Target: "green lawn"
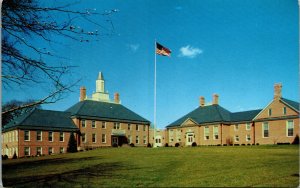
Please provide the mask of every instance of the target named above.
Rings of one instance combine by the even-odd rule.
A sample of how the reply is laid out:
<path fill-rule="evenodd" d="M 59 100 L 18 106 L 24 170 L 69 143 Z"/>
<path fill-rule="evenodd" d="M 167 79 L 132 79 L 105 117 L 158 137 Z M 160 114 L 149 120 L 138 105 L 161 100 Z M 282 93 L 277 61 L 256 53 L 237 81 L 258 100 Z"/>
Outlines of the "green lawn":
<path fill-rule="evenodd" d="M 239 186 L 296 187 L 299 185 L 299 147 L 294 145 L 276 146 L 257 146 L 197 147 L 177 148 L 173 147 L 163 148 L 104 148 L 91 151 L 34 158 L 11 160 L 3 161 L 3 178 L 4 186 L 29 187 L 140 187 L 193 187 L 224 186 L 235 187 Z"/>

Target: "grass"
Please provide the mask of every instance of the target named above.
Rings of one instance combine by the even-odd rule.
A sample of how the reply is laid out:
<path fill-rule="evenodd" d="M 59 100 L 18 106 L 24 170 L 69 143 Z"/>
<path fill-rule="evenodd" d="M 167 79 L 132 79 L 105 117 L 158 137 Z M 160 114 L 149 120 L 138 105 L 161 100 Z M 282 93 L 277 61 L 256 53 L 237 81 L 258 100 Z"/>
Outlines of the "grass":
<path fill-rule="evenodd" d="M 239 187 L 243 186 L 282 187 L 297 187 L 299 184 L 299 147 L 294 145 L 280 146 L 275 145 L 273 146 L 266 146 L 208 147 L 197 147 L 177 148 L 173 147 L 165 148 L 104 148 L 91 151 L 34 158 L 11 160 L 3 161 L 3 180 L 4 186 L 27 187 L 205 187 L 216 186 Z"/>

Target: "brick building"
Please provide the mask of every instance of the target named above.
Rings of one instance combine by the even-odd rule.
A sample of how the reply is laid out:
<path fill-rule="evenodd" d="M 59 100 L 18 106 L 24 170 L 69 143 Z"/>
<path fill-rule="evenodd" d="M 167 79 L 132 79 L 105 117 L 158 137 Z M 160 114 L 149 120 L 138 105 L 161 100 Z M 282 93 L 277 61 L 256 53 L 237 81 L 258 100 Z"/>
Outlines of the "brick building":
<path fill-rule="evenodd" d="M 233 113 L 219 105 L 218 98 L 220 97 L 216 94 L 213 95 L 213 102 L 209 105 L 205 105 L 205 98 L 200 96 L 199 107 L 175 121 L 166 127 L 165 133 L 167 138 L 166 143 L 172 146 L 178 143 L 182 146 L 189 146 L 194 142 L 198 145 L 229 145 L 234 144 L 238 145 L 263 144 L 292 143 L 299 135 L 299 103 L 294 101 L 289 100 L 282 97 L 282 84 L 275 84 L 274 89 L 274 99 L 263 109 L 259 109 L 250 111 L 238 112 Z"/>
<path fill-rule="evenodd" d="M 7 156 L 11 158 L 15 152 L 18 157 L 44 155 L 60 153 L 64 153 L 66 152 L 71 132 L 77 135 L 79 130 L 70 118 L 71 113 L 65 112 L 45 110 L 35 109 L 30 112 L 25 113 L 9 123 L 10 124 L 5 125 L 2 131 L 2 154 Z"/>
<path fill-rule="evenodd" d="M 18 157 L 54 154 L 66 152 L 71 132 L 73 132 L 77 141 L 78 150 L 101 147 L 112 146 L 120 146 L 124 144 L 133 144 L 136 146 L 146 146 L 149 142 L 149 132 L 150 122 L 134 112 L 122 105 L 118 93 L 115 93 L 114 100 L 110 100 L 108 92 L 105 92 L 105 81 L 102 73 L 100 72 L 96 81 L 96 90 L 91 97 L 86 96 L 86 87 L 80 87 L 80 95 L 79 102 L 75 104 L 64 112 L 36 109 L 30 112 L 26 113 L 15 119 L 4 127 L 2 131 L 2 154 L 6 155 L 11 158 L 15 152 Z"/>

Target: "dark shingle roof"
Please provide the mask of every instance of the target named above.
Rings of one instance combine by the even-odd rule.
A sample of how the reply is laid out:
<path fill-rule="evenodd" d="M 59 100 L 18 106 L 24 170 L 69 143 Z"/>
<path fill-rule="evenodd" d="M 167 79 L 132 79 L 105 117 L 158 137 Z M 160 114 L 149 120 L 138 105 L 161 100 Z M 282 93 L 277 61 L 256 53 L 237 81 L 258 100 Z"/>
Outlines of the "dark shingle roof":
<path fill-rule="evenodd" d="M 281 99 L 281 100 L 289 105 L 295 109 L 299 111 L 299 103 L 288 99 L 282 98 Z"/>
<path fill-rule="evenodd" d="M 260 110 L 253 110 L 249 111 L 237 112 L 231 114 L 231 122 L 239 122 L 250 121 L 258 114 L 259 114 L 262 109 L 258 109 Z"/>
<path fill-rule="evenodd" d="M 174 122 L 168 125 L 167 127 L 172 127 L 181 125 L 186 119 L 190 118 L 199 124 L 207 123 L 220 122 L 229 122 L 230 120 L 230 118 L 231 112 L 218 105 L 211 105 L 209 106 L 199 107 L 186 115 L 180 118 Z"/>
<path fill-rule="evenodd" d="M 71 114 L 67 112 L 55 111 L 47 110 L 35 109 L 31 111 L 26 113 L 25 113 L 12 121 L 6 125 L 4 127 L 3 131 L 6 131 L 17 128 L 24 129 L 30 129 L 49 130 L 56 130 L 61 131 L 59 130 L 77 131 L 78 129 L 71 119 Z"/>
<path fill-rule="evenodd" d="M 222 107 L 218 105 L 211 105 L 209 106 L 199 107 L 191 112 L 180 118 L 174 122 L 168 125 L 167 127 L 174 127 L 179 126 L 190 117 L 193 120 L 198 124 L 202 124 L 220 122 L 224 123 L 243 122 L 251 121 L 261 110 L 262 109 L 248 111 L 231 113 L 231 112 Z"/>
<path fill-rule="evenodd" d="M 104 102 L 88 100 L 84 100 L 84 101 L 79 102 L 68 109 L 66 111 L 71 113 L 73 117 L 74 116 L 84 118 L 95 118 L 107 120 L 121 120 L 133 122 L 148 123 L 146 124 L 150 123 L 149 121 L 132 111 L 123 106 L 123 105 L 119 104 Z"/>

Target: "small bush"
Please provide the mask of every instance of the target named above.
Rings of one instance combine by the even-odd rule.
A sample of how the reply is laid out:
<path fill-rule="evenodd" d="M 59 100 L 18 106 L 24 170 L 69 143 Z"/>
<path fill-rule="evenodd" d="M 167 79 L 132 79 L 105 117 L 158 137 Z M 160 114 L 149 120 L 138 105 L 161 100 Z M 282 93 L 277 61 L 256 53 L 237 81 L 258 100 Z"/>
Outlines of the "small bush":
<path fill-rule="evenodd" d="M 165 147 L 169 147 L 168 143 L 165 143 Z"/>
<path fill-rule="evenodd" d="M 256 145 L 259 145 L 259 143 L 256 143 Z"/>
<path fill-rule="evenodd" d="M 15 151 L 14 154 L 12 158 L 13 159 L 17 159 L 17 156 Z"/>
<path fill-rule="evenodd" d="M 181 144 L 177 143 L 176 142 L 175 147 L 179 147 L 180 145 Z"/>
<path fill-rule="evenodd" d="M 117 143 L 113 143 L 113 147 L 118 147 L 118 144 Z"/>
<path fill-rule="evenodd" d="M 299 138 L 298 133 L 295 137 L 295 138 L 292 143 L 293 144 L 299 144 Z"/>
<path fill-rule="evenodd" d="M 196 147 L 197 145 L 196 141 L 195 143 L 194 141 L 192 144 L 192 147 Z"/>
<path fill-rule="evenodd" d="M 135 146 L 132 142 L 130 145 L 131 147 L 135 147 Z"/>
<path fill-rule="evenodd" d="M 8 158 L 7 154 L 6 156 L 5 154 L 3 157 L 2 155 L 2 160 L 7 160 Z"/>
<path fill-rule="evenodd" d="M 149 148 L 151 148 L 152 147 L 150 143 L 148 143 L 147 146 Z"/>

